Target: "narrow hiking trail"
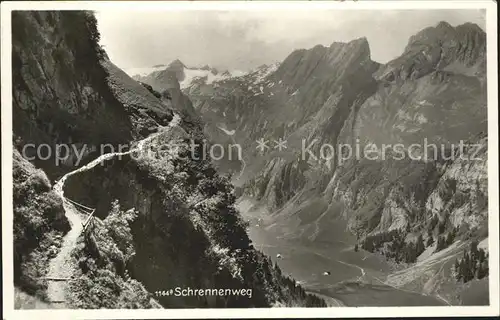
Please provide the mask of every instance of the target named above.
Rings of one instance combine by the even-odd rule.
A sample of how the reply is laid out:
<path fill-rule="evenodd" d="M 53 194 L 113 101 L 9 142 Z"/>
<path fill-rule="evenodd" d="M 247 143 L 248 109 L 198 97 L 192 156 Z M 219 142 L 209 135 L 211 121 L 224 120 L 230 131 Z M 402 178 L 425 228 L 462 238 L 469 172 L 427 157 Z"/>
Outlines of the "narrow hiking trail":
<path fill-rule="evenodd" d="M 71 254 L 84 227 L 85 215 L 91 213 L 76 207 L 76 203 L 64 197 L 64 184 L 68 177 L 91 169 L 103 162 L 114 157 L 126 155 L 135 152 L 141 151 L 146 144 L 161 134 L 166 133 L 171 128 L 179 125 L 181 120 L 179 116 L 175 114 L 173 118 L 167 126 L 159 128 L 158 132 L 152 134 L 138 143 L 137 147 L 125 152 L 109 153 L 102 155 L 85 165 L 77 169 L 66 174 L 57 181 L 53 188 L 56 193 L 63 199 L 63 205 L 66 216 L 70 223 L 71 229 L 63 238 L 60 250 L 56 256 L 50 261 L 47 276 L 48 283 L 47 294 L 49 302 L 57 304 L 59 308 L 65 308 L 65 293 L 67 282 L 74 273 L 75 270 L 71 263 Z M 77 206 L 87 208 L 81 205 Z"/>
<path fill-rule="evenodd" d="M 64 278 L 69 279 L 74 272 L 74 268 L 71 264 L 71 253 L 77 242 L 77 240 L 83 229 L 84 216 L 78 212 L 74 205 L 63 199 L 64 203 L 63 203 L 65 214 L 69 221 L 72 229 L 63 237 L 63 242 L 60 250 L 56 256 L 49 262 L 49 270 L 47 274 L 47 278 L 60 278 L 61 280 L 52 280 L 48 281 L 47 294 L 50 302 L 64 305 L 65 299 L 65 292 L 66 280 L 62 280 Z"/>
<path fill-rule="evenodd" d="M 170 122 L 166 127 L 161 127 L 157 132 L 152 134 L 138 143 L 137 147 L 127 151 L 123 152 L 107 153 L 102 155 L 85 165 L 77 169 L 66 174 L 60 179 L 57 182 L 54 187 L 54 191 L 64 198 L 64 189 L 63 191 L 64 184 L 67 178 L 75 174 L 86 171 L 93 168 L 102 162 L 110 159 L 114 157 L 127 155 L 136 152 L 141 151 L 146 143 L 152 140 L 161 134 L 165 133 L 168 129 L 179 125 L 181 120 L 179 116 L 176 113 L 173 118 Z"/>

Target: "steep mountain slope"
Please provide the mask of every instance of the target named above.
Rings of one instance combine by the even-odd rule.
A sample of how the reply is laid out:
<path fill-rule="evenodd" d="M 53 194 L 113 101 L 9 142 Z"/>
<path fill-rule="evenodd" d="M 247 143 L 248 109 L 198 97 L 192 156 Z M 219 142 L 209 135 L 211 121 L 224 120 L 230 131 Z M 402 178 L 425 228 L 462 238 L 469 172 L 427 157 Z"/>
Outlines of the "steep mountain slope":
<path fill-rule="evenodd" d="M 350 232 L 366 250 L 380 250 L 368 244 L 382 240 L 383 245 L 392 245 L 400 239 L 410 256 L 395 258 L 414 262 L 417 242 L 419 236 L 429 242 L 423 246 L 429 256 L 436 248 L 429 243 L 450 238 L 446 245 L 462 241 L 462 248 L 475 239 L 481 241 L 487 234 L 486 115 L 485 34 L 477 25 L 468 23 L 455 27 L 443 22 L 411 37 L 402 55 L 384 65 L 371 61 L 368 42 L 364 38 L 345 43 L 333 43 L 330 47 L 318 46 L 308 50 L 296 50 L 276 67 L 259 69 L 244 76 L 231 78 L 209 84 L 195 84 L 183 90 L 190 96 L 196 110 L 206 124 L 204 131 L 214 143 L 229 144 L 234 141 L 242 146 L 245 166 L 235 162 L 220 169 L 234 171 L 233 182 L 239 188 L 238 193 L 249 196 L 270 208 L 273 215 L 267 219 L 268 229 L 288 237 L 316 243 L 335 242 L 340 236 L 330 233 L 347 220 L 346 241 L 353 241 Z M 261 152 L 255 149 L 258 139 L 266 140 L 268 148 Z M 286 148 L 278 148 L 279 139 L 286 139 Z M 220 128 L 234 133 L 229 140 Z M 348 144 L 352 149 L 337 149 L 340 144 Z M 390 251 L 382 251 L 388 258 L 395 259 Z M 361 150 L 361 156 L 356 157 L 356 150 Z M 461 140 L 467 146 L 462 149 Z"/>
<path fill-rule="evenodd" d="M 125 153 L 119 158 L 106 158 L 98 165 L 70 176 L 64 188 L 64 196 L 96 209 L 96 217 L 90 229 L 80 236 L 72 253 L 71 267 L 74 271 L 67 285 L 72 289 L 65 292 L 66 306 L 76 308 L 235 307 L 264 307 L 276 305 L 311 306 L 326 306 L 323 300 L 308 294 L 293 280 L 281 274 L 281 270 L 268 258 L 254 248 L 246 233 L 245 224 L 234 207 L 233 190 L 227 179 L 218 175 L 207 160 L 192 157 L 184 146 L 162 154 L 162 146 L 194 139 L 199 142 L 198 153 L 202 147 L 203 133 L 198 121 L 185 112 L 190 103 L 176 79 L 172 79 L 172 87 L 160 94 L 149 87 L 136 82 L 111 63 L 98 43 L 99 35 L 94 16 L 88 12 L 25 12 L 13 12 L 14 148 L 22 153 L 28 144 L 55 146 L 62 143 L 77 147 L 72 155 L 60 164 L 54 154 L 44 160 L 34 159 L 35 165 L 55 180 L 80 165 L 76 156 L 83 150 L 85 163 L 124 143 L 129 148 L 139 141 L 147 142 L 148 156 L 140 157 Z M 47 263 L 35 260 L 41 255 L 57 254 L 57 247 L 48 247 L 44 238 L 53 233 L 56 240 L 69 229 L 60 198 L 50 190 L 50 183 L 43 173 L 26 174 L 36 170 L 15 151 L 14 158 L 20 169 L 14 172 L 15 192 L 14 205 L 16 287 L 44 299 L 43 276 Z M 179 296 L 164 294 L 177 287 L 208 289 L 252 289 L 252 295 L 206 296 Z M 183 110 L 180 123 L 172 123 L 179 117 L 177 110 Z M 32 282 L 43 282 L 31 291 Z M 26 307 L 19 300 L 18 307 Z M 163 130 L 170 125 L 173 130 Z"/>

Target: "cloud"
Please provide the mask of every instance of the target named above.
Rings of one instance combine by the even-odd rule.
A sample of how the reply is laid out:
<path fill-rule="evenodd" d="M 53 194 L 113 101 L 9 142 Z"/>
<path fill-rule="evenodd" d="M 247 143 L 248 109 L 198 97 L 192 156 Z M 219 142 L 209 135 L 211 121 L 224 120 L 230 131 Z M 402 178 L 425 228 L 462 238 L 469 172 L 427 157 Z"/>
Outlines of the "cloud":
<path fill-rule="evenodd" d="M 485 30 L 485 16 L 482 10 L 338 10 L 294 10 L 210 11 L 97 11 L 99 28 L 102 37 L 101 41 L 113 61 L 122 68 L 141 67 L 167 63 L 177 58 L 189 65 L 208 65 L 226 69 L 249 69 L 265 63 L 281 61 L 295 49 L 312 47 L 318 44 L 328 45 L 335 41 L 347 41 L 364 36 L 369 40 L 373 60 L 385 62 L 401 54 L 410 36 L 426 27 L 433 26 L 443 20 L 455 25 L 473 21 Z"/>

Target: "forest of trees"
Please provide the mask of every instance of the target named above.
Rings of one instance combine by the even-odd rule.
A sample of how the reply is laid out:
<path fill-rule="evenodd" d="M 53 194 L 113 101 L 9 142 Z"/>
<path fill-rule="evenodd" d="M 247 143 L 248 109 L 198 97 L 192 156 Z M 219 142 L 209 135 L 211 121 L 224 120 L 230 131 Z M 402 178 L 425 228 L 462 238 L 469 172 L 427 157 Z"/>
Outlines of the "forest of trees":
<path fill-rule="evenodd" d="M 434 242 L 433 233 L 437 227 L 436 252 L 440 251 L 450 246 L 454 241 L 457 235 L 458 231 L 458 227 L 452 227 L 448 233 L 445 233 L 446 230 L 451 228 L 447 226 L 449 219 L 447 215 L 440 221 L 437 215 L 434 215 L 431 219 L 427 227 L 428 233 L 428 238 L 426 246 L 431 246 Z"/>
<path fill-rule="evenodd" d="M 424 252 L 427 247 L 431 247 L 436 241 L 436 247 L 435 252 L 440 251 L 450 246 L 455 241 L 459 229 L 456 227 L 450 227 L 447 215 L 441 220 L 435 215 L 429 221 L 426 227 L 422 230 L 415 241 L 406 241 L 406 236 L 411 232 L 409 224 L 405 229 L 396 229 L 367 236 L 360 243 L 361 248 L 370 252 L 380 252 L 388 258 L 393 260 L 397 263 L 403 262 L 410 263 L 416 262 L 418 256 Z M 425 242 L 423 235 L 427 229 L 427 236 Z M 357 244 L 354 250 L 358 249 Z"/>
<path fill-rule="evenodd" d="M 458 230 L 458 228 L 454 228 L 451 230 L 445 235 L 438 235 L 436 248 L 435 252 L 441 251 L 442 250 L 450 246 L 454 241 L 456 237 Z"/>
<path fill-rule="evenodd" d="M 462 281 L 465 283 L 471 280 L 476 279 L 481 279 L 488 276 L 489 272 L 488 255 L 482 248 L 478 248 L 478 241 L 473 241 L 470 246 L 470 248 L 464 251 L 462 258 L 456 259 L 453 269 L 457 281 Z"/>
<path fill-rule="evenodd" d="M 421 232 L 415 241 L 405 242 L 406 235 L 411 231 L 407 229 L 397 229 L 368 236 L 359 242 L 361 248 L 370 252 L 379 252 L 384 255 L 389 259 L 393 259 L 397 263 L 403 262 L 408 263 L 416 262 L 418 256 L 424 252 L 426 247 L 431 247 L 434 243 L 434 230 L 437 229 L 436 247 L 435 252 L 441 251 L 453 244 L 459 232 L 459 227 L 453 227 L 446 234 L 446 224 L 447 220 L 440 221 L 435 215 L 427 226 L 427 239 L 425 243 Z M 453 269 L 457 281 L 467 282 L 473 279 L 481 279 L 488 276 L 489 272 L 488 261 L 488 254 L 482 249 L 478 247 L 478 241 L 473 241 L 468 249 L 465 250 L 461 258 L 456 259 Z M 358 244 L 356 244 L 354 250 L 358 251 Z"/>
<path fill-rule="evenodd" d="M 370 252 L 381 251 L 388 259 L 394 259 L 396 263 L 402 262 L 411 263 L 416 262 L 418 256 L 425 250 L 425 246 L 422 234 L 420 234 L 415 242 L 411 241 L 409 242 L 405 242 L 405 232 L 402 230 L 397 229 L 387 232 L 383 232 L 366 237 L 361 243 L 362 248 Z"/>

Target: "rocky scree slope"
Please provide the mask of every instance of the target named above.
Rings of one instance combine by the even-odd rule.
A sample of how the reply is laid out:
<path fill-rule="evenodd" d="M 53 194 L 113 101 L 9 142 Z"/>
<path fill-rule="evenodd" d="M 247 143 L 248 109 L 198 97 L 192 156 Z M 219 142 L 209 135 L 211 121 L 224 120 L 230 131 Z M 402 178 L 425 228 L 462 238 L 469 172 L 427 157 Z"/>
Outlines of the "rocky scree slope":
<path fill-rule="evenodd" d="M 188 157 L 178 158 L 178 153 L 166 153 L 156 157 L 111 159 L 92 169 L 70 177 L 65 186 L 65 196 L 96 209 L 96 218 L 90 231 L 81 237 L 72 254 L 76 271 L 66 298 L 69 305 L 76 308 L 226 307 L 263 307 L 277 305 L 310 306 L 324 306 L 324 301 L 308 294 L 290 278 L 285 277 L 269 258 L 254 249 L 246 233 L 244 224 L 235 208 L 232 187 L 226 179 L 218 175 L 207 161 L 197 161 Z M 99 39 L 95 17 L 89 12 L 26 12 L 13 12 L 13 121 L 15 149 L 22 151 L 26 143 L 73 144 L 81 148 L 88 147 L 84 161 L 89 162 L 97 156 L 100 144 L 134 143 L 170 123 L 178 104 L 190 101 L 180 92 L 179 87 L 159 93 L 135 81 L 111 63 L 98 43 Z M 14 199 L 16 286 L 43 299 L 43 285 L 37 285 L 35 279 L 47 266 L 36 258 L 58 248 L 47 247 L 44 238 L 57 245 L 57 239 L 70 229 L 59 200 L 50 189 L 50 183 L 41 170 L 54 180 L 75 168 L 74 158 L 56 166 L 53 158 L 34 162 L 39 171 L 15 152 L 14 159 L 20 169 L 14 172 L 14 187 L 19 186 Z M 189 297 L 157 296 L 154 292 L 172 289 L 176 286 L 198 288 L 253 288 L 253 297 L 238 296 L 220 297 Z M 197 121 L 184 114 L 182 122 L 172 130 L 149 141 L 147 147 L 194 138 L 200 141 L 204 137 Z M 188 153 L 183 148 L 179 153 Z"/>

